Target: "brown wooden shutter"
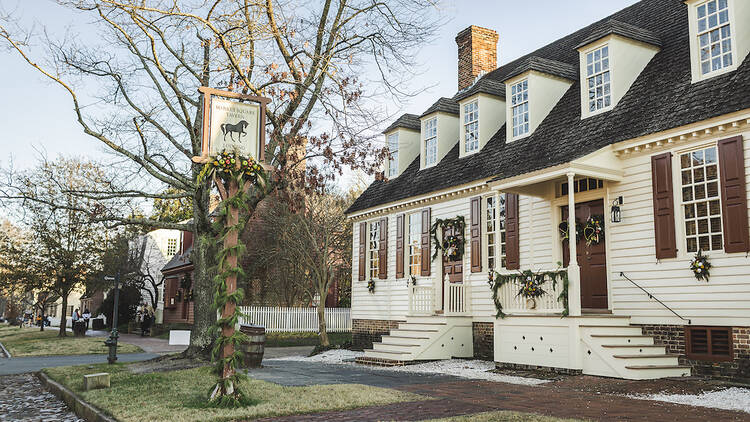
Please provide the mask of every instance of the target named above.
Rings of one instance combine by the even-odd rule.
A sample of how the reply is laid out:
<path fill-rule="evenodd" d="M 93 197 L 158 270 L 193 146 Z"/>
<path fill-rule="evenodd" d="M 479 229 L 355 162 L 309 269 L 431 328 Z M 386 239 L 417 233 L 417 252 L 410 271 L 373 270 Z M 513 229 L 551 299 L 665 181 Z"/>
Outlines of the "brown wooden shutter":
<path fill-rule="evenodd" d="M 481 233 L 481 197 L 476 197 L 471 199 L 470 204 L 470 214 L 471 220 L 470 224 L 471 266 L 471 273 L 482 272 Z"/>
<path fill-rule="evenodd" d="M 748 217 L 743 140 L 741 136 L 731 138 L 719 141 L 718 146 L 721 186 L 722 213 L 724 234 L 724 248 L 727 253 L 750 251 L 750 236 L 748 232 Z"/>
<path fill-rule="evenodd" d="M 379 255 L 378 264 L 378 279 L 387 279 L 387 248 L 388 228 L 387 230 L 388 221 L 387 217 L 380 218 L 379 231 L 379 244 L 378 257 Z"/>
<path fill-rule="evenodd" d="M 520 255 L 519 232 L 519 195 L 507 193 L 506 196 L 506 214 L 505 218 L 506 228 L 506 269 L 513 270 L 520 269 Z"/>
<path fill-rule="evenodd" d="M 652 156 L 652 183 L 653 197 L 655 240 L 655 254 L 657 259 L 672 258 L 676 257 L 677 253 L 675 229 L 675 215 L 673 191 L 672 162 L 672 154 L 668 152 L 663 154 Z"/>
<path fill-rule="evenodd" d="M 399 214 L 396 218 L 396 256 L 395 260 L 396 264 L 396 278 L 402 278 L 405 276 L 404 265 L 404 236 L 405 214 Z"/>
<path fill-rule="evenodd" d="M 360 223 L 359 236 L 359 265 L 358 272 L 359 270 L 358 279 L 360 281 L 365 281 L 367 276 L 367 261 L 366 257 L 367 249 L 367 223 L 365 222 Z"/>
<path fill-rule="evenodd" d="M 431 276 L 431 266 L 430 245 L 431 241 L 430 237 L 431 219 L 431 212 L 430 208 L 422 209 L 422 219 L 421 242 L 421 270 L 420 272 L 421 276 Z"/>

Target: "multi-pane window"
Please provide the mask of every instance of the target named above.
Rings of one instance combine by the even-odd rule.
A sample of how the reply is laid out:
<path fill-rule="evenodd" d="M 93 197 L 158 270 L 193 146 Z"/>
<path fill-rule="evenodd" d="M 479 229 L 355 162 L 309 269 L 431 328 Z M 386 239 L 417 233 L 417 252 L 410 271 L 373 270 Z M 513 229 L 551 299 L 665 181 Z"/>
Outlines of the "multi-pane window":
<path fill-rule="evenodd" d="M 437 159 L 437 117 L 435 117 L 430 119 L 425 122 L 425 132 L 424 136 L 425 142 L 425 166 L 430 166 L 436 163 Z"/>
<path fill-rule="evenodd" d="M 380 226 L 378 221 L 369 222 L 369 236 L 368 249 L 369 277 L 373 280 L 378 278 L 379 266 L 379 261 L 380 233 Z"/>
<path fill-rule="evenodd" d="M 700 249 L 704 251 L 714 251 L 723 249 L 722 230 L 721 201 L 720 197 L 717 152 L 716 145 L 680 155 L 681 179 L 682 190 L 681 194 L 684 213 L 686 244 L 687 252 L 694 253 Z"/>
<path fill-rule="evenodd" d="M 492 269 L 505 267 L 506 263 L 505 214 L 505 194 L 501 194 L 497 196 L 491 196 L 486 198 L 486 226 L 488 267 Z M 498 259 L 500 264 L 498 267 Z M 498 254 L 498 247 L 500 253 Z"/>
<path fill-rule="evenodd" d="M 731 66 L 733 62 L 731 32 L 729 18 L 729 13 L 728 0 L 711 0 L 702 4 L 697 7 L 697 34 L 699 43 L 700 53 L 701 73 L 704 75 Z"/>
<path fill-rule="evenodd" d="M 421 233 L 422 219 L 421 212 L 419 212 L 408 215 L 408 256 L 409 274 L 415 276 L 419 275 L 421 270 Z"/>
<path fill-rule="evenodd" d="M 512 116 L 512 129 L 513 137 L 521 136 L 529 132 L 529 114 L 528 91 L 528 80 L 523 81 L 515 84 L 511 87 L 512 98 L 511 96 Z"/>
<path fill-rule="evenodd" d="M 171 239 L 167 239 L 167 255 L 170 256 L 174 256 L 177 252 L 177 239 L 173 238 L 169 238 Z"/>
<path fill-rule="evenodd" d="M 592 112 L 606 108 L 611 105 L 611 92 L 610 77 L 609 54 L 609 47 L 605 46 L 586 54 L 586 66 L 588 91 L 589 111 Z"/>
<path fill-rule="evenodd" d="M 479 150 L 479 131 L 478 122 L 479 110 L 478 101 L 472 101 L 464 106 L 464 112 L 465 152 L 470 153 Z"/>
<path fill-rule="evenodd" d="M 398 174 L 398 133 L 391 134 L 387 136 L 387 146 L 391 155 L 389 162 L 388 173 L 388 177 L 396 177 Z"/>

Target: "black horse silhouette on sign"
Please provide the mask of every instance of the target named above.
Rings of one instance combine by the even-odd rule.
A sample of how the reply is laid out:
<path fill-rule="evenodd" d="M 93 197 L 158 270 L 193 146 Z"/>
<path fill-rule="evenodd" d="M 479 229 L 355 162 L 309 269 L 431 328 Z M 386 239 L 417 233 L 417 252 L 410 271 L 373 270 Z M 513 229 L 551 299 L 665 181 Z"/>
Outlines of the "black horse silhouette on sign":
<path fill-rule="evenodd" d="M 229 134 L 232 141 L 234 141 L 233 137 L 233 133 L 238 133 L 238 138 L 247 135 L 245 128 L 250 124 L 246 121 L 242 120 L 235 124 L 229 124 L 227 123 L 219 125 L 224 136 L 224 140 L 226 140 L 226 135 Z"/>

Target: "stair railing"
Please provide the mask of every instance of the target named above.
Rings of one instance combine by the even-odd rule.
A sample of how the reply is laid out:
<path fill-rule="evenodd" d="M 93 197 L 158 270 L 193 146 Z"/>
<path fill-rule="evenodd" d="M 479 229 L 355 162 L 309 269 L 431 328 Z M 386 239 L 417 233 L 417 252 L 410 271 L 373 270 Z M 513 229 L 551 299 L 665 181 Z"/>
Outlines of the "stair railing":
<path fill-rule="evenodd" d="M 634 281 L 625 275 L 624 272 L 620 272 L 620 276 L 629 281 L 645 293 L 646 293 L 649 298 L 656 301 L 673 314 L 682 320 L 687 321 L 688 325 L 691 325 L 691 320 L 683 317 L 676 312 L 670 307 L 663 302 Z"/>

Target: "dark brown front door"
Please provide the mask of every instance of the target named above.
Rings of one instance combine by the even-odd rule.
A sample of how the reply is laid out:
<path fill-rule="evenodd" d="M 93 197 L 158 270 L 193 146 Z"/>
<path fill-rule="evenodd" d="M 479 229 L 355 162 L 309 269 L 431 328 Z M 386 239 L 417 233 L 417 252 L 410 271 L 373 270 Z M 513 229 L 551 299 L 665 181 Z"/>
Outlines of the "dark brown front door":
<path fill-rule="evenodd" d="M 584 238 L 578 240 L 577 247 L 577 260 L 580 267 L 581 279 L 581 308 L 585 309 L 608 310 L 608 301 L 606 263 L 606 250 L 604 241 L 587 246 Z M 589 217 L 593 215 L 604 216 L 603 199 L 584 203 L 576 204 L 575 218 L 578 223 L 584 224 Z M 564 267 L 568 265 L 570 259 L 568 242 L 566 239 L 563 243 L 563 259 Z M 562 210 L 562 220 L 566 221 L 568 217 L 568 207 L 564 206 Z M 570 238 L 574 240 L 575 234 L 571 233 Z"/>
<path fill-rule="evenodd" d="M 441 285 L 442 287 L 442 292 L 445 292 L 445 276 L 448 275 L 448 279 L 450 283 L 458 283 L 463 281 L 463 257 L 455 261 L 450 260 L 448 257 L 443 256 L 443 273 Z M 446 228 L 443 232 L 443 242 L 445 242 L 446 237 L 454 234 L 453 228 Z M 441 309 L 444 309 L 445 298 L 443 293 L 443 295 Z M 456 233 L 462 238 L 463 238 L 463 233 Z"/>

